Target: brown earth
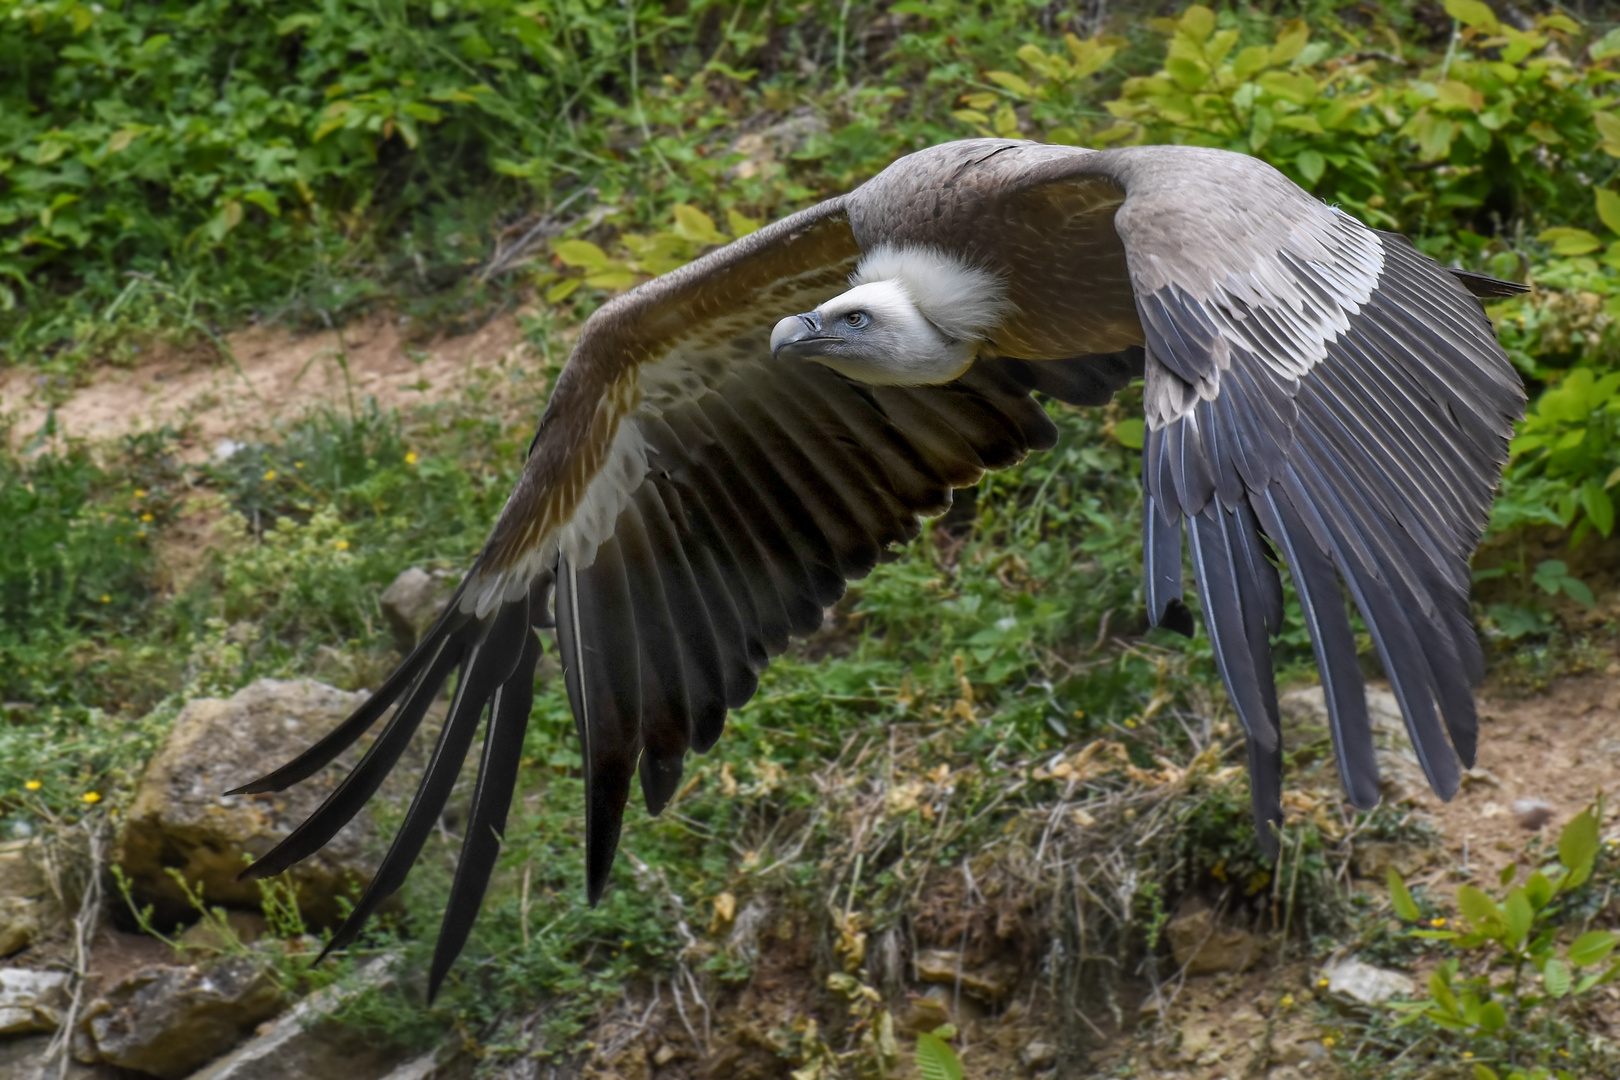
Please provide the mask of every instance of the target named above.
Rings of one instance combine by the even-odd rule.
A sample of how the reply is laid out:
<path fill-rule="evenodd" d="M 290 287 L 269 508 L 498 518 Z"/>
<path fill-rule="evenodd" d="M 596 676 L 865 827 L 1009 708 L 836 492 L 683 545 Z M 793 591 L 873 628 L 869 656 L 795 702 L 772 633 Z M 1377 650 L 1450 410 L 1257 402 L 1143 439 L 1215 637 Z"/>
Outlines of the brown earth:
<path fill-rule="evenodd" d="M 261 435 L 275 422 L 295 419 L 314 408 L 375 398 L 381 408 L 406 410 L 457 394 L 476 373 L 497 368 L 525 350 L 518 314 L 499 315 L 470 334 L 413 342 L 398 318 L 386 311 L 372 313 L 335 330 L 300 335 L 279 327 L 254 327 L 225 336 L 223 350 L 210 347 L 154 348 L 150 357 L 130 368 L 103 366 L 90 382 L 53 402 L 46 399 L 38 373 L 18 366 L 0 371 L 0 417 L 9 417 L 12 442 L 21 443 L 39 431 L 54 407 L 56 424 L 69 436 L 98 442 L 168 427 L 184 433 L 184 455 L 193 461 L 208 455 L 223 437 L 241 442 Z"/>

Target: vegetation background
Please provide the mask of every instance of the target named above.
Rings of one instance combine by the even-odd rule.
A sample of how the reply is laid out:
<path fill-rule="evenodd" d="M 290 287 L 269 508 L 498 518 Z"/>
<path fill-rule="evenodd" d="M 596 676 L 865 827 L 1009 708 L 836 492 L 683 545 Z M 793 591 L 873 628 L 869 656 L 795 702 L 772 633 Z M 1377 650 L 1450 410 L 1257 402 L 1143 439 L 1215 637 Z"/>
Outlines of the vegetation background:
<path fill-rule="evenodd" d="M 197 348 L 234 365 L 225 336 L 248 323 L 323 328 L 383 309 L 423 341 L 518 311 L 534 363 L 510 372 L 533 403 L 523 423 L 490 411 L 483 383 L 405 414 L 351 400 L 208 464 L 184 464 L 172 429 L 95 447 L 48 422 L 0 443 L 0 812 L 15 831 L 116 813 L 179 707 L 190 698 L 311 671 L 360 687 L 392 662 L 376 598 L 401 568 L 463 569 L 502 503 L 572 330 L 604 298 L 782 214 L 859 183 L 905 151 L 986 133 L 1092 146 L 1188 142 L 1253 153 L 1370 224 L 1402 231 L 1436 259 L 1532 283 L 1532 293 L 1489 308 L 1533 398 L 1476 569 L 1479 622 L 1501 682 L 1530 685 L 1607 660 L 1615 630 L 1601 610 L 1615 570 L 1615 485 L 1620 482 L 1620 37 L 1598 5 L 1336 2 L 1222 5 L 837 0 L 621 0 L 170 0 L 141 4 L 0 0 L 0 352 L 47 401 L 162 349 Z M 850 591 L 824 635 L 780 660 L 669 814 L 630 821 L 615 888 L 595 911 L 581 897 L 578 757 L 561 685 L 541 680 L 501 877 L 448 991 L 431 1007 L 393 990 L 364 998 L 350 1019 L 408 1041 L 458 1034 L 491 1069 L 515 1056 L 588 1057 L 593 1023 L 645 987 L 687 980 L 718 1001 L 749 986 L 761 953 L 731 933 L 740 911 L 769 896 L 813 946 L 799 1012 L 762 1037 L 799 1080 L 887 1071 L 896 975 L 881 958 L 943 917 L 923 900 L 970 868 L 1029 924 L 1015 951 L 1044 1008 L 1086 1007 L 1119 1018 L 1116 994 L 1139 997 L 1166 956 L 1159 932 L 1178 898 L 1232 880 L 1251 883 L 1237 907 L 1261 919 L 1274 877 L 1251 841 L 1235 736 L 1205 645 L 1147 633 L 1140 604 L 1135 397 L 1098 411 L 1052 410 L 1064 435 L 1057 449 L 985 482 L 964 510 Z M 1543 1041 L 1502 1051 L 1476 1016 L 1459 1027 L 1421 1013 L 1340 1056 L 1350 1074 L 1418 1075 L 1466 1052 L 1507 1069 L 1607 1061 L 1573 1015 L 1548 1009 Z M 1294 827 L 1287 947 L 1307 957 L 1390 917 L 1382 899 L 1346 895 L 1332 873 L 1347 835 L 1306 814 Z M 454 847 L 425 856 L 400 908 L 365 945 L 424 964 Z M 153 552 L 186 505 L 216 499 L 224 542 L 183 589 L 160 581 Z M 1089 831 L 1042 826 L 1046 808 L 1078 790 L 1099 798 Z M 1309 646 L 1295 617 L 1278 647 L 1292 677 L 1308 677 Z M 1082 1061 L 1103 1036 L 1063 1031 L 1065 1060 Z M 1349 829 L 1400 835 L 1400 822 L 1360 818 Z M 1096 768 L 1055 764 L 1090 744 Z M 1319 746 L 1294 757 L 1307 774 L 1323 765 Z"/>

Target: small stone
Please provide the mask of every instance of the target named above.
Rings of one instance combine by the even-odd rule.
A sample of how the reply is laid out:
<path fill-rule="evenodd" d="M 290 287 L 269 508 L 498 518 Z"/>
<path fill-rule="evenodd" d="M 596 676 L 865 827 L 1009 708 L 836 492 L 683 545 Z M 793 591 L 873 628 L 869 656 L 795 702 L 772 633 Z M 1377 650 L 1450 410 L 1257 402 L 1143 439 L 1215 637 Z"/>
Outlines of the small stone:
<path fill-rule="evenodd" d="M 1184 902 L 1166 929 L 1175 960 L 1190 976 L 1218 972 L 1243 972 L 1254 966 L 1263 956 L 1264 942 L 1260 937 L 1242 929 L 1218 925 L 1213 911 L 1201 901 L 1195 899 Z"/>
<path fill-rule="evenodd" d="M 1055 1044 L 1039 1041 L 1031 1041 L 1019 1053 L 1019 1061 L 1029 1071 L 1040 1071 L 1056 1066 L 1059 1051 Z"/>
<path fill-rule="evenodd" d="M 258 1024 L 281 1010 L 283 999 L 280 989 L 266 976 L 258 959 L 251 956 L 235 956 L 204 966 L 151 965 L 128 976 L 86 1010 L 86 1024 L 101 1059 L 118 1067 L 152 1074 L 167 1080 L 179 1080 L 234 1046 Z"/>
<path fill-rule="evenodd" d="M 1397 997 L 1410 997 L 1415 991 L 1415 984 L 1411 978 L 1400 972 L 1377 967 L 1354 958 L 1344 958 L 1324 969 L 1323 976 L 1329 980 L 1328 994 L 1343 997 L 1364 1005 L 1378 1005 Z"/>
<path fill-rule="evenodd" d="M 998 965 L 969 966 L 965 963 L 961 954 L 954 950 L 920 950 L 915 961 L 918 977 L 923 981 L 941 984 L 960 985 L 963 990 L 985 1001 L 999 1001 L 1009 993 L 1015 981 L 1015 973 Z"/>
<path fill-rule="evenodd" d="M 1436 862 L 1437 852 L 1435 848 L 1407 841 L 1385 842 L 1374 841 L 1357 844 L 1354 849 L 1353 864 L 1357 876 L 1363 879 L 1381 881 L 1385 880 L 1388 870 L 1393 868 L 1404 878 L 1411 878 L 1416 872 Z"/>
<path fill-rule="evenodd" d="M 396 648 L 402 653 L 408 653 L 415 645 L 421 635 L 437 618 L 454 589 L 455 582 L 445 575 L 428 573 L 417 567 L 411 567 L 400 573 L 380 597 L 380 607 L 393 635 Z"/>
<path fill-rule="evenodd" d="M 16 968 L 0 969 L 0 1035 L 55 1031 L 61 1025 L 61 1013 L 69 1003 L 68 987 L 69 977 L 65 973 Z"/>
<path fill-rule="evenodd" d="M 0 843 L 0 956 L 9 956 L 30 945 L 61 918 L 60 906 L 51 892 L 40 866 L 40 848 L 37 838 Z"/>
<path fill-rule="evenodd" d="M 677 1056 L 678 1052 L 670 1043 L 661 1043 L 654 1053 L 653 1060 L 657 1066 L 662 1067 L 669 1064 Z"/>
<path fill-rule="evenodd" d="M 1541 799 L 1526 798 L 1515 800 L 1512 807 L 1518 825 L 1528 831 L 1538 831 L 1552 819 L 1554 811 L 1552 805 Z"/>
<path fill-rule="evenodd" d="M 926 995 L 908 994 L 906 999 L 897 1016 L 897 1023 L 902 1032 L 909 1035 L 932 1031 L 952 1021 L 945 999 L 946 993 L 943 987 L 935 986 Z"/>

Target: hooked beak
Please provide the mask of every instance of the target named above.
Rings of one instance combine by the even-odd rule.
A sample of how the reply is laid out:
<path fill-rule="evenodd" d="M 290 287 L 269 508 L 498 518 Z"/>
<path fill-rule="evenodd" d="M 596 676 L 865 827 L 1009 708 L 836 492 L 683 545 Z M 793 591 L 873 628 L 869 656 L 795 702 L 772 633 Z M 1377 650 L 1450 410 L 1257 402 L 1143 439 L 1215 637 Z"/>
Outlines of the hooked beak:
<path fill-rule="evenodd" d="M 815 355 L 817 345 L 826 340 L 820 317 L 815 311 L 787 317 L 779 321 L 773 329 L 770 342 L 773 358 L 782 358 L 785 354 L 790 357 L 803 359 Z"/>

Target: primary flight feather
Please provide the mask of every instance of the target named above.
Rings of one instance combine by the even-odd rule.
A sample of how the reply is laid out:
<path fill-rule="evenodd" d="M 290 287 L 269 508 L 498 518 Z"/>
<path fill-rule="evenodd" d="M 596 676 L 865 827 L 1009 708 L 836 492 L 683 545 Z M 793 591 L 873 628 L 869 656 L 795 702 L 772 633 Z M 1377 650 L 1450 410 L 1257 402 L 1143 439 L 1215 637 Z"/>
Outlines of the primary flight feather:
<path fill-rule="evenodd" d="M 554 625 L 584 759 L 588 895 L 594 903 L 606 884 L 634 779 L 655 815 L 677 790 L 687 750 L 707 751 L 792 635 L 812 632 L 847 586 L 950 505 L 951 492 L 1054 442 L 1056 432 L 1031 390 L 1077 405 L 1101 405 L 1134 377 L 1145 377 L 1144 518 L 1145 595 L 1150 619 L 1192 631 L 1181 597 L 1184 536 L 1218 668 L 1246 732 L 1254 811 L 1262 842 L 1274 851 L 1281 814 L 1282 751 L 1269 645 L 1284 612 L 1277 560 L 1291 573 L 1323 678 L 1342 783 L 1357 808 L 1377 803 L 1378 775 L 1345 593 L 1361 612 L 1432 787 L 1448 799 L 1474 756 L 1477 725 L 1470 687 L 1484 671 L 1468 608 L 1469 568 L 1525 394 L 1475 296 L 1505 295 L 1522 287 L 1440 267 L 1404 241 L 1321 203 L 1261 161 L 1220 150 L 1165 146 L 1093 151 L 1004 140 L 965 140 L 905 156 L 859 189 L 784 219 L 608 302 L 586 324 L 543 414 L 525 469 L 479 558 L 423 641 L 360 709 L 298 758 L 240 792 L 278 791 L 320 770 L 386 714 L 386 726 L 330 798 L 248 874 L 273 875 L 322 847 L 377 790 L 453 671 L 457 691 L 420 787 L 376 876 L 328 948 L 343 947 L 404 879 L 443 808 L 482 719 L 487 719 L 476 788 L 430 978 L 435 990 L 466 939 L 496 859 L 517 775 L 542 627 Z"/>

